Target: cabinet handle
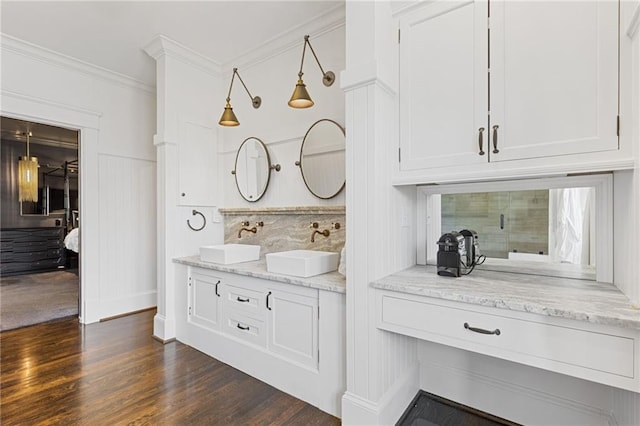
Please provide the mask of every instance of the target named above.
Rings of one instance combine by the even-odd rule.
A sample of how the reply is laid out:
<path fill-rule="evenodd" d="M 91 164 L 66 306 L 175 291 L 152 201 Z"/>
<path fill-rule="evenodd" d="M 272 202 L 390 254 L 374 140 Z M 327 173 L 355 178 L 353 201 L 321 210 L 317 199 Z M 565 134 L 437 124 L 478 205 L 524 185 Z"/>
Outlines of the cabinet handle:
<path fill-rule="evenodd" d="M 483 133 L 485 129 L 484 127 L 480 127 L 478 130 L 479 134 L 478 138 L 479 150 L 479 155 L 485 155 L 485 153 L 483 150 Z"/>
<path fill-rule="evenodd" d="M 250 329 L 250 327 L 245 327 L 240 325 L 240 323 L 237 323 L 237 328 L 242 330 L 246 331 Z"/>
<path fill-rule="evenodd" d="M 500 335 L 501 333 L 499 329 L 496 329 L 492 331 L 479 328 L 477 328 L 469 326 L 469 324 L 465 322 L 464 324 L 464 328 L 474 332 L 483 334 L 492 335 Z"/>
<path fill-rule="evenodd" d="M 217 297 L 220 297 L 220 295 L 218 291 L 218 287 L 220 283 L 220 281 L 219 279 L 215 285 L 215 293 Z"/>
<path fill-rule="evenodd" d="M 272 293 L 270 290 L 268 294 L 267 293 L 266 302 L 266 307 L 268 310 L 272 310 L 271 306 L 270 308 L 269 300 Z"/>
<path fill-rule="evenodd" d="M 237 301 L 240 302 L 241 302 L 245 303 L 250 301 L 250 299 L 248 298 L 244 299 L 244 298 L 237 297 Z"/>
<path fill-rule="evenodd" d="M 491 151 L 495 154 L 499 153 L 499 150 L 497 149 L 498 139 L 498 133 L 497 131 L 499 127 L 498 125 L 495 125 L 492 127 L 493 131 L 493 151 Z"/>

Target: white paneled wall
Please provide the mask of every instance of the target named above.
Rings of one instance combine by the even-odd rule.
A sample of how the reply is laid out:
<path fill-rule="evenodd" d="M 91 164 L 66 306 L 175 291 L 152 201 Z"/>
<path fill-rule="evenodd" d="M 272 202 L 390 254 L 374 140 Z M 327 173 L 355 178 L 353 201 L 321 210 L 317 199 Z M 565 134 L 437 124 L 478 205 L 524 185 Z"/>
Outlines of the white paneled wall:
<path fill-rule="evenodd" d="M 100 221 L 104 226 L 100 229 L 99 242 L 100 260 L 99 291 L 101 297 L 97 300 L 86 300 L 98 313 L 99 317 L 109 316 L 112 311 L 127 311 L 156 306 L 156 287 L 148 285 L 156 282 L 155 256 L 156 238 L 155 210 L 156 194 L 154 189 L 156 177 L 156 166 L 155 162 L 101 154 L 98 163 L 100 188 L 104 188 L 100 193 L 99 205 Z"/>
<path fill-rule="evenodd" d="M 87 323 L 154 305 L 156 284 L 155 267 L 155 234 L 147 230 L 156 226 L 155 214 L 136 211 L 141 201 L 147 209 L 155 194 L 155 180 L 147 177 L 155 168 L 155 151 L 153 145 L 153 134 L 155 126 L 155 89 L 135 80 L 2 34 L 1 44 L 2 64 L 2 114 L 11 117 L 80 130 L 80 194 L 81 236 L 80 259 L 81 301 L 80 314 L 82 322 Z M 124 181 L 115 175 L 132 163 L 144 164 L 144 176 L 129 175 L 130 179 Z M 130 242 L 125 250 L 115 242 Z M 122 271 L 117 280 L 113 279 L 115 271 Z M 124 211 L 134 211 L 134 214 L 124 215 Z M 107 164 L 115 170 L 104 170 Z M 115 163 L 104 161 L 111 158 Z"/>
<path fill-rule="evenodd" d="M 261 56 L 249 55 L 225 66 L 222 80 L 225 87 L 229 83 L 232 68 L 236 66 L 252 95 L 262 97 L 262 107 L 254 109 L 247 94 L 236 79 L 231 96 L 232 105 L 240 123 L 237 127 L 221 128 L 221 170 L 224 187 L 224 207 L 263 207 L 329 205 L 345 205 L 344 191 L 338 196 L 329 200 L 322 200 L 313 196 L 306 188 L 299 169 L 295 164 L 299 157 L 302 141 L 307 130 L 315 122 L 324 118 L 332 119 L 344 127 L 345 119 L 344 93 L 340 87 L 339 74 L 345 63 L 345 45 L 344 8 L 334 9 L 316 21 L 290 31 L 279 40 L 260 46 Z M 248 202 L 239 195 L 232 175 L 237 149 L 247 137 L 255 137 L 262 140 L 267 146 L 273 163 L 279 163 L 282 168 L 280 172 L 272 171 L 269 186 L 263 198 L 255 203 Z M 315 105 L 306 109 L 295 109 L 286 105 L 296 85 L 305 33 L 310 35 L 310 41 L 325 71 L 333 70 L 337 78 L 332 87 L 325 87 L 322 83 L 322 74 L 308 47 L 305 57 L 303 78 Z M 215 120 L 222 114 L 225 96 L 221 96 Z"/>

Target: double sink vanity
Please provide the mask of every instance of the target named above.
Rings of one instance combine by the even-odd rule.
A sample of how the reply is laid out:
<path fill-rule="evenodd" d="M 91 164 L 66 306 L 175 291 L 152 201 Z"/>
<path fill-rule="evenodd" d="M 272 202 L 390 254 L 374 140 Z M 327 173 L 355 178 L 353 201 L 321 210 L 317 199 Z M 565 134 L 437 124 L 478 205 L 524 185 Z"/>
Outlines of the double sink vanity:
<path fill-rule="evenodd" d="M 341 413 L 341 399 L 345 389 L 345 277 L 336 271 L 340 258 L 338 247 L 322 246 L 312 246 L 305 249 L 270 251 L 276 249 L 271 244 L 270 230 L 277 234 L 277 222 L 284 217 L 271 211 L 264 221 L 263 237 L 246 233 L 236 244 L 237 232 L 232 233 L 226 244 L 201 247 L 199 256 L 191 256 L 174 259 L 179 304 L 187 308 L 177 327 L 177 336 L 180 341 L 329 413 L 339 417 Z M 300 234 L 309 234 L 308 223 L 301 221 L 299 228 Z M 334 233 L 334 244 L 344 244 L 342 235 Z M 290 222 L 291 235 L 296 235 L 296 228 Z M 265 245 L 267 253 L 261 255 L 261 245 Z M 232 216 L 228 223 L 235 223 Z"/>

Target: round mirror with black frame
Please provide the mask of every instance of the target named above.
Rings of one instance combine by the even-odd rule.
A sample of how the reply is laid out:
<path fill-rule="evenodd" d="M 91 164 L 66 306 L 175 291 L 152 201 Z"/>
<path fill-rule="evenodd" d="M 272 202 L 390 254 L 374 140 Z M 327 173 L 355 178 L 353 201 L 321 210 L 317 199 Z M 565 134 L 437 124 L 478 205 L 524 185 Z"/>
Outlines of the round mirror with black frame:
<path fill-rule="evenodd" d="M 235 163 L 235 168 L 232 172 L 235 176 L 235 180 L 237 188 L 240 194 L 246 201 L 255 202 L 261 199 L 265 193 L 269 185 L 271 169 L 280 170 L 280 164 L 272 165 L 267 146 L 259 139 L 255 137 L 249 137 L 243 141 L 237 152 Z"/>
<path fill-rule="evenodd" d="M 295 164 L 300 167 L 301 173 L 306 186 L 313 195 L 322 199 L 329 199 L 338 195 L 345 186 L 345 130 L 336 122 L 329 119 L 321 119 L 313 124 L 306 133 L 302 143 L 299 160 Z"/>

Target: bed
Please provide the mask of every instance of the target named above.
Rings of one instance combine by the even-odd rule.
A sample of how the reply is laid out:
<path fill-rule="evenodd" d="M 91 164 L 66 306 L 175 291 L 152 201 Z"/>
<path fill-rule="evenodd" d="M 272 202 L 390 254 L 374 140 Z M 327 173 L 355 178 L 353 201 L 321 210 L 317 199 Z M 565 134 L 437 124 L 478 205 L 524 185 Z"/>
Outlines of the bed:
<path fill-rule="evenodd" d="M 79 228 L 74 228 L 68 233 L 64 239 L 64 247 L 76 253 L 80 252 L 79 251 Z"/>

